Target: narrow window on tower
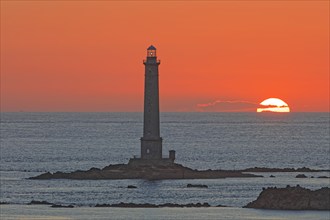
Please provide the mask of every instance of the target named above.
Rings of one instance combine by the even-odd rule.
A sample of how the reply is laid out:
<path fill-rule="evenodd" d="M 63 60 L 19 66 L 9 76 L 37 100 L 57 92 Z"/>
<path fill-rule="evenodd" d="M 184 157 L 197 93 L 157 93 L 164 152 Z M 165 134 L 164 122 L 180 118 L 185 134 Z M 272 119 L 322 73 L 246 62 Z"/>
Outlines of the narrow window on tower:
<path fill-rule="evenodd" d="M 147 154 L 151 153 L 150 152 L 149 148 L 148 150 L 147 148 Z"/>

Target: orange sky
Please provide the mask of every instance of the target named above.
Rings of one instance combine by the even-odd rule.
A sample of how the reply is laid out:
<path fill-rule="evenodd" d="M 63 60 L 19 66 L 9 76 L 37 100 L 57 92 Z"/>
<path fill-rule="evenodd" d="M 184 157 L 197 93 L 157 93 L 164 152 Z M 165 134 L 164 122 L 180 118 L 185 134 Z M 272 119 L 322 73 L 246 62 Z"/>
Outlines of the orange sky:
<path fill-rule="evenodd" d="M 189 1 L 126 2 L 116 1 L 1 1 L 1 111 L 143 111 L 144 66 L 142 62 L 146 55 L 146 49 L 151 43 L 157 48 L 158 58 L 162 61 L 160 67 L 161 111 L 255 111 L 257 104 L 267 98 L 276 97 L 285 101 L 290 107 L 291 111 L 329 111 L 329 1 L 211 1 L 207 2 Z"/>

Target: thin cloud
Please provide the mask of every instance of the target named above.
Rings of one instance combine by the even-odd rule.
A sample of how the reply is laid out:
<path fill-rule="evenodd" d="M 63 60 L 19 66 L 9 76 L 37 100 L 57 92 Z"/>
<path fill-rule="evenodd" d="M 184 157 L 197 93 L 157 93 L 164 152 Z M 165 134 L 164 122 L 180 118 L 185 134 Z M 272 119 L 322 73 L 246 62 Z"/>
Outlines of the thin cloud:
<path fill-rule="evenodd" d="M 278 106 L 276 105 L 260 105 L 259 103 L 259 108 L 286 108 L 289 106 L 287 105 Z"/>
<path fill-rule="evenodd" d="M 217 100 L 212 102 L 206 103 L 197 104 L 197 110 L 200 111 L 206 111 L 225 112 L 237 112 L 252 111 L 256 111 L 257 108 L 259 104 L 257 103 L 241 100 Z"/>

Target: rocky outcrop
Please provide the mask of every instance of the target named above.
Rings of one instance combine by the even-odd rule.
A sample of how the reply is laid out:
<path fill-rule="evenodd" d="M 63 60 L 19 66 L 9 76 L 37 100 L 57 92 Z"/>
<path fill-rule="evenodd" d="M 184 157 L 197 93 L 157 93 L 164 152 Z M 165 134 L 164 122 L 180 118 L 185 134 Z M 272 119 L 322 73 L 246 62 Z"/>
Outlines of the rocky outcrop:
<path fill-rule="evenodd" d="M 288 186 L 285 188 L 278 188 L 274 187 L 268 188 L 263 190 L 255 201 L 249 203 L 243 208 L 273 209 L 282 210 L 330 210 L 330 188 L 326 187 L 318 190 L 313 191 L 299 186 L 293 187 Z"/>
<path fill-rule="evenodd" d="M 39 201 L 33 200 L 29 203 L 27 204 L 30 205 L 53 205 L 55 204 L 45 201 Z"/>
<path fill-rule="evenodd" d="M 98 204 L 94 207 L 111 207 L 130 208 L 160 208 L 164 207 L 179 208 L 201 207 L 212 207 L 207 203 L 196 203 L 181 204 L 171 203 L 159 204 L 159 205 L 147 203 L 142 204 L 130 203 L 121 203 L 123 202 L 116 204 Z M 220 207 L 224 207 L 222 206 L 217 206 Z"/>
<path fill-rule="evenodd" d="M 304 167 L 295 169 L 296 168 L 273 168 L 259 167 L 255 167 L 253 168 L 249 168 L 241 170 L 243 172 L 329 172 L 330 170 L 320 170 L 312 169 Z"/>
<path fill-rule="evenodd" d="M 208 188 L 208 186 L 207 185 L 199 184 L 187 184 L 187 188 Z"/>
<path fill-rule="evenodd" d="M 30 205 L 52 205 L 49 207 L 56 208 L 74 208 L 74 206 L 72 205 L 66 205 L 56 204 L 45 201 L 39 201 L 33 200 L 29 203 L 27 204 Z"/>
<path fill-rule="evenodd" d="M 317 178 L 327 178 L 325 179 L 329 178 L 330 178 L 330 177 L 326 176 L 320 176 Z"/>
<path fill-rule="evenodd" d="M 157 161 L 150 162 L 146 161 L 141 161 L 141 164 L 136 161 L 134 163 L 124 164 L 111 165 L 107 166 L 102 169 L 95 168 L 85 171 L 78 170 L 70 173 L 58 172 L 52 173 L 48 172 L 35 177 L 31 177 L 30 179 L 76 179 L 80 180 L 89 179 L 146 179 L 150 180 L 165 179 L 214 179 L 218 178 L 239 177 L 262 177 L 262 176 L 253 174 L 245 173 L 238 171 L 214 170 L 194 170 L 176 163 L 157 163 Z"/>
<path fill-rule="evenodd" d="M 135 203 L 129 203 L 119 202 L 121 203 L 111 204 L 96 204 L 95 207 L 109 207 L 130 208 L 161 208 L 165 207 L 178 208 L 206 207 L 213 207 L 208 203 L 191 203 L 185 204 L 167 203 L 161 204 L 141 203 L 143 204 Z M 74 204 L 66 205 L 60 204 L 56 204 L 45 201 L 37 201 L 33 200 L 27 205 L 50 205 L 51 208 L 73 208 L 81 205 L 79 205 L 75 206 Z M 215 207 L 226 207 L 228 206 L 218 205 L 216 206 L 212 206 Z M 5 204 L 10 204 L 8 203 L 2 203 Z"/>
<path fill-rule="evenodd" d="M 52 207 L 50 208 L 74 208 L 74 206 L 72 205 L 66 205 L 54 204 L 50 206 Z"/>
<path fill-rule="evenodd" d="M 307 176 L 303 174 L 300 174 L 296 175 L 296 178 L 307 178 Z"/>

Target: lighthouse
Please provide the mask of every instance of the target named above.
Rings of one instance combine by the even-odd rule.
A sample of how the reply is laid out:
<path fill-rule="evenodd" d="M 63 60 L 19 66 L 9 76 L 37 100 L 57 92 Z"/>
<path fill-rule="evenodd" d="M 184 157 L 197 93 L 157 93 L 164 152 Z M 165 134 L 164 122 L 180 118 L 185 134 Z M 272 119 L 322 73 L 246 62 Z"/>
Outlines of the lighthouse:
<path fill-rule="evenodd" d="M 152 44 L 147 50 L 147 56 L 143 63 L 145 66 L 145 73 L 144 96 L 144 113 L 143 136 L 141 139 L 141 159 L 145 159 L 158 160 L 162 159 L 162 139 L 160 136 L 160 130 L 159 107 L 159 68 L 160 62 L 157 58 L 156 49 Z"/>
<path fill-rule="evenodd" d="M 144 110 L 143 131 L 143 135 L 140 140 L 141 140 L 141 157 L 134 156 L 134 158 L 130 158 L 129 165 L 134 166 L 165 165 L 165 166 L 174 164 L 175 156 L 175 151 L 170 149 L 169 153 L 169 157 L 163 157 L 162 152 L 162 143 L 163 139 L 160 135 L 160 119 L 159 96 L 159 68 L 160 62 L 157 58 L 156 48 L 152 45 L 147 48 L 147 55 L 145 60 L 142 61 L 145 66 L 145 71 L 144 78 L 145 76 L 144 87 Z"/>

